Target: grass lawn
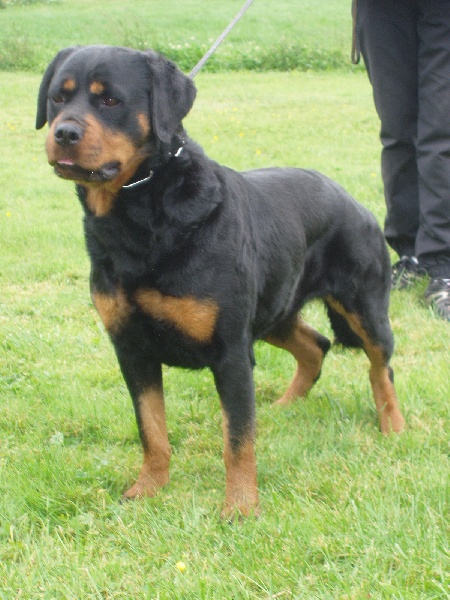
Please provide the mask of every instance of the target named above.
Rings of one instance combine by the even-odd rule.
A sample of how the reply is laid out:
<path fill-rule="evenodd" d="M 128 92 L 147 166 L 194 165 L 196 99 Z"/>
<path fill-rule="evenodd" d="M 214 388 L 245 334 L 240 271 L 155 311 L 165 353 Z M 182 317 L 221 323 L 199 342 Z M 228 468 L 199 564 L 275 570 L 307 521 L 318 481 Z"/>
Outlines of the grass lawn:
<path fill-rule="evenodd" d="M 210 373 L 165 370 L 169 436 L 173 451 L 171 482 L 155 499 L 121 504 L 120 494 L 138 473 L 141 452 L 131 405 L 111 347 L 88 297 L 88 265 L 81 228 L 81 211 L 71 184 L 55 178 L 45 160 L 44 133 L 32 130 L 39 75 L 2 72 L 1 95 L 0 296 L 0 599 L 237 599 L 437 599 L 450 598 L 449 497 L 449 325 L 436 319 L 421 302 L 422 283 L 411 291 L 393 293 L 391 316 L 398 349 L 393 360 L 397 389 L 408 426 L 404 435 L 385 438 L 379 433 L 367 375 L 367 360 L 362 354 L 335 348 L 327 356 L 322 377 L 306 400 L 284 409 L 270 405 L 288 384 L 293 370 L 291 357 L 263 344 L 257 346 L 256 380 L 258 427 L 257 453 L 262 516 L 231 526 L 218 518 L 224 494 L 220 408 Z M 302 74 L 294 73 L 202 73 L 195 79 L 200 93 L 185 127 L 213 158 L 239 169 L 276 164 L 313 167 L 338 180 L 382 220 L 384 212 L 379 166 L 378 128 L 366 75 L 360 73 Z M 313 304 L 305 312 L 307 321 L 322 331 L 330 333 L 321 305 Z"/>
<path fill-rule="evenodd" d="M 212 0 L 202 2 L 198 0 L 151 0 L 104 0 L 10 0 L 8 8 L 0 11 L 0 69 L 42 70 L 59 48 L 79 44 L 98 43 L 160 49 L 186 70 L 190 70 L 244 4 L 244 0 Z M 272 0 L 255 0 L 245 17 L 207 63 L 206 70 L 252 63 L 255 68 L 264 68 L 260 61 L 275 65 L 298 60 L 301 53 L 306 61 L 313 59 L 315 64 L 325 66 L 331 59 L 349 65 L 351 29 L 350 0 L 322 0 L 312 8 L 309 0 L 278 0 L 275 5 Z"/>

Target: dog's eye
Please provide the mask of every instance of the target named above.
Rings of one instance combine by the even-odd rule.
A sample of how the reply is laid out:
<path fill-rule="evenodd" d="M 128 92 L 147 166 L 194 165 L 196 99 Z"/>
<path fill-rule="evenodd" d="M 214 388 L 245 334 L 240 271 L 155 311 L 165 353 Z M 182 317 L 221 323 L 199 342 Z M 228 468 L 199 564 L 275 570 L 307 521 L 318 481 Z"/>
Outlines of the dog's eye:
<path fill-rule="evenodd" d="M 52 101 L 56 104 L 61 104 L 65 102 L 64 97 L 60 94 L 58 94 L 52 97 Z"/>
<path fill-rule="evenodd" d="M 101 101 L 101 103 L 105 106 L 109 107 L 113 107 L 119 104 L 121 102 L 117 99 L 112 97 L 103 97 Z"/>

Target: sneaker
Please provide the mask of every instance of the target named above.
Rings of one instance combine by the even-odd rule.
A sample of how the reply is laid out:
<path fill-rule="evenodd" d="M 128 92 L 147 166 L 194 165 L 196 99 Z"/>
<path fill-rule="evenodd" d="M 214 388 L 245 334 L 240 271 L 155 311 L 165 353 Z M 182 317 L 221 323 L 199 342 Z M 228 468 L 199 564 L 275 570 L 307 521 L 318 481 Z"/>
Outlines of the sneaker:
<path fill-rule="evenodd" d="M 438 316 L 446 320 L 450 321 L 450 279 L 439 278 L 435 278 L 430 281 L 424 295 L 426 303 L 430 306 L 432 306 Z"/>
<path fill-rule="evenodd" d="M 426 270 L 419 265 L 419 262 L 415 256 L 402 256 L 401 259 L 392 266 L 391 283 L 392 289 L 404 289 L 412 286 L 418 279 L 426 274 Z"/>

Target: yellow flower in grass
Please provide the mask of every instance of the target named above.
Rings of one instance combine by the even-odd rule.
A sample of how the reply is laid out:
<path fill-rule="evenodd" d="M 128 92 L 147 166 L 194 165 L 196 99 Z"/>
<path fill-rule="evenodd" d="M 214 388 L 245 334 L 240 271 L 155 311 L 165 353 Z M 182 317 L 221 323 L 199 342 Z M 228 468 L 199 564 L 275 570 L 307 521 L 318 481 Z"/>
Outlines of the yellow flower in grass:
<path fill-rule="evenodd" d="M 176 564 L 176 566 L 178 570 L 180 573 L 184 573 L 187 569 L 187 567 L 185 563 L 181 561 L 178 561 Z"/>

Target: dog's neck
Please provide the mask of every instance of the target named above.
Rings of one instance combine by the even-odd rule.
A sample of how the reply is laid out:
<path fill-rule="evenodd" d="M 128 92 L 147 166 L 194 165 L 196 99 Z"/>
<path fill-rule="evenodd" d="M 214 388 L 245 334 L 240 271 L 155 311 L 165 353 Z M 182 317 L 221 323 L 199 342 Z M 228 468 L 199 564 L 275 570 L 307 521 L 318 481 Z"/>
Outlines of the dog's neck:
<path fill-rule="evenodd" d="M 122 190 L 134 189 L 148 184 L 151 180 L 155 170 L 165 165 L 170 159 L 179 157 L 183 151 L 186 141 L 180 137 L 174 136 L 172 143 L 169 144 L 161 142 L 158 145 L 158 149 L 156 153 L 147 159 L 143 161 L 129 182 L 121 187 Z"/>
<path fill-rule="evenodd" d="M 143 190 L 152 183 L 154 173 L 173 159 L 175 159 L 182 155 L 186 141 L 178 136 L 174 136 L 171 144 L 165 144 L 160 142 L 157 147 L 157 151 L 142 161 L 127 178 L 117 185 L 117 181 L 98 186 L 83 185 L 83 183 L 77 184 L 82 199 L 90 212 L 99 217 L 105 216 L 110 212 L 115 200 L 119 194 L 133 193 L 136 189 Z"/>

